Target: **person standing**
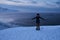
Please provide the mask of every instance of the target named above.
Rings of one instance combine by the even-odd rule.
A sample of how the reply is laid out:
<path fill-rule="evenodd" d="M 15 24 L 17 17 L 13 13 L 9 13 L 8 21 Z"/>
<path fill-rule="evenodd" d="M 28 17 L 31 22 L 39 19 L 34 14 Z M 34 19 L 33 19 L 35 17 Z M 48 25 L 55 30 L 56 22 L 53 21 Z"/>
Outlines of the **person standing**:
<path fill-rule="evenodd" d="M 36 30 L 40 30 L 40 19 L 46 20 L 45 19 L 41 17 L 39 13 L 38 14 L 37 12 L 36 17 L 32 18 L 33 19 L 31 20 L 36 19 Z"/>

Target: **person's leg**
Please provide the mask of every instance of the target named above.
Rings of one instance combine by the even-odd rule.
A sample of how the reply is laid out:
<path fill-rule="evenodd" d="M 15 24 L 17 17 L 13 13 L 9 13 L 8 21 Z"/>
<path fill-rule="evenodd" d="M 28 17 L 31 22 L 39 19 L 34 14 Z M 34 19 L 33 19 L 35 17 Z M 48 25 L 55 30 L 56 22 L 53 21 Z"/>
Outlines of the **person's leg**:
<path fill-rule="evenodd" d="M 38 23 L 36 23 L 36 30 L 40 30 L 40 24 Z"/>

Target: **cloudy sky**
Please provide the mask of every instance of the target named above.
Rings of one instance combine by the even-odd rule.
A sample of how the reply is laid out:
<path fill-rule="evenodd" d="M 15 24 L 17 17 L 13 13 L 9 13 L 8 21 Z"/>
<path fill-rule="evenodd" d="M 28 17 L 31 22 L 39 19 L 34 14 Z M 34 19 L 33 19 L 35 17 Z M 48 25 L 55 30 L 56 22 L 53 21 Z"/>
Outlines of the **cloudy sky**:
<path fill-rule="evenodd" d="M 32 11 L 33 10 L 33 11 L 37 11 L 38 10 L 38 11 L 51 11 L 51 12 L 54 11 L 54 12 L 57 11 L 58 12 L 60 11 L 60 0 L 0 0 L 0 4 L 4 4 L 4 5 L 13 5 L 13 6 L 19 6 L 19 7 L 21 6 L 26 8 L 20 8 L 20 10 L 23 10 L 23 11 Z M 31 8 L 29 8 L 30 6 Z M 16 8 L 19 9 L 19 8 Z M 40 9 L 40 8 L 42 8 Z M 28 7 L 27 6 L 28 6 Z M 26 7 L 27 7 L 27 8 Z"/>
<path fill-rule="evenodd" d="M 50 13 L 50 12 L 52 13 L 53 11 L 54 13 L 60 13 L 60 0 L 0 0 L 0 12 L 4 12 L 5 13 L 6 11 L 7 10 L 11 14 L 10 12 L 12 12 L 12 11 L 15 12 L 14 14 L 16 13 L 16 10 L 17 10 L 17 12 L 24 12 L 25 13 L 25 12 L 43 12 L 44 14 L 46 12 Z M 10 17 L 12 16 L 10 16 L 9 17 L 7 16 L 8 14 L 5 16 L 5 14 L 0 13 L 0 21 L 8 22 L 8 21 L 13 21 L 13 18 L 11 19 Z M 13 11 L 14 9 L 15 11 Z M 9 9 L 11 9 L 9 10 Z M 19 15 L 20 16 L 20 14 Z M 4 8 L 5 8 L 5 9 Z M 6 8 L 7 8 L 7 9 Z M 2 10 L 2 11 L 1 10 Z M 13 14 L 13 13 L 12 14 Z M 7 17 L 6 16 L 7 16 Z M 15 16 L 14 16 L 15 17 Z M 10 18 L 10 19 L 9 19 Z"/>

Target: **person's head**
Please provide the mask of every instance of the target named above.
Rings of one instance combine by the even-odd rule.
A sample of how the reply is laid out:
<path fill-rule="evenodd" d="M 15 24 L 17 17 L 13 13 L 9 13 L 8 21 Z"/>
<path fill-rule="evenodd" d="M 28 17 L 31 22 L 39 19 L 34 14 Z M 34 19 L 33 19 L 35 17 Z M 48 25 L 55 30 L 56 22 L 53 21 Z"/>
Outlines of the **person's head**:
<path fill-rule="evenodd" d="M 40 15 L 38 12 L 37 15 Z"/>

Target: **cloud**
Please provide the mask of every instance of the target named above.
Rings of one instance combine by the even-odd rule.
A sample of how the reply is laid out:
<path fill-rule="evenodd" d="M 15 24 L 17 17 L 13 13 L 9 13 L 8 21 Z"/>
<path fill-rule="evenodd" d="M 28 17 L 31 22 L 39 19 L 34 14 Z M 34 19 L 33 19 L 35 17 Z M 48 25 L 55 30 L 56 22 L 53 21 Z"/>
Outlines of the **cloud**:
<path fill-rule="evenodd" d="M 57 0 L 0 0 L 0 4 L 6 4 L 11 5 L 24 6 L 33 6 L 42 7 L 55 8 L 59 8 L 60 6 L 58 4 L 60 3 L 55 3 L 59 1 Z"/>
<path fill-rule="evenodd" d="M 13 5 L 16 3 L 10 1 L 4 0 L 0 0 L 0 4 L 4 4 Z"/>

